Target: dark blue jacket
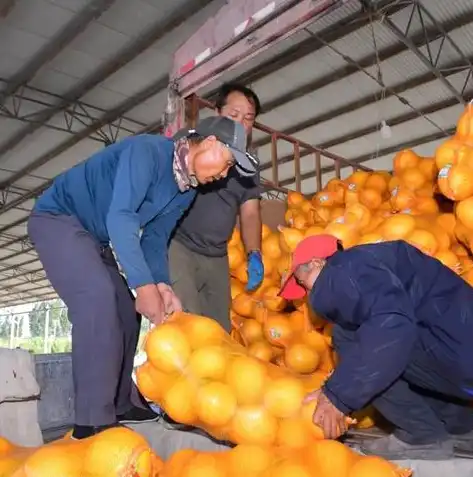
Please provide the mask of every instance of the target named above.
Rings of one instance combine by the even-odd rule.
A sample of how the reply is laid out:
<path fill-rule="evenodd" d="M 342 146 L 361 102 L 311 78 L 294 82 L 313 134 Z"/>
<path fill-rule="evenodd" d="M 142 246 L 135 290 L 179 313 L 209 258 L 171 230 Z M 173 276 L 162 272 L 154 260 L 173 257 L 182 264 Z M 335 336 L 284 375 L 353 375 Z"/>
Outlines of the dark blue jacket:
<path fill-rule="evenodd" d="M 324 389 L 330 400 L 342 411 L 346 413 L 360 409 L 400 377 L 408 365 L 414 347 L 424 350 L 435 369 L 445 369 L 453 382 L 460 383 L 473 379 L 473 288 L 438 260 L 427 256 L 403 241 L 358 246 L 336 254 L 328 260 L 312 288 L 309 299 L 314 311 L 341 328 L 352 338 L 340 346 L 340 362 Z"/>
<path fill-rule="evenodd" d="M 141 135 L 127 138 L 103 149 L 85 161 L 57 177 L 51 186 L 36 202 L 33 212 L 70 215 L 76 217 L 85 229 L 102 245 L 111 243 L 131 288 L 158 282 L 169 283 L 167 248 L 169 237 L 179 219 L 195 197 L 194 190 L 183 193 L 179 191 L 173 172 L 174 144 L 172 140 L 161 136 Z"/>

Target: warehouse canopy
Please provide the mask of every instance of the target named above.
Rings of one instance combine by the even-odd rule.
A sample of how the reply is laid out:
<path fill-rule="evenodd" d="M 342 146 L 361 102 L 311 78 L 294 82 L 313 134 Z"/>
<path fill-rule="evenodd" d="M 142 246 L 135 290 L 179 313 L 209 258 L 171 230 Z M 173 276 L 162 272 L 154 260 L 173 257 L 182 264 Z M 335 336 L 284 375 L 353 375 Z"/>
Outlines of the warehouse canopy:
<path fill-rule="evenodd" d="M 0 307 L 55 297 L 26 234 L 26 219 L 36 198 L 52 178 L 117 139 L 144 131 L 158 131 L 166 105 L 170 78 L 177 79 L 182 91 L 211 101 L 218 85 L 233 79 L 253 87 L 262 100 L 263 112 L 259 120 L 265 127 L 253 136 L 262 162 L 263 177 L 285 188 L 299 188 L 305 193 L 314 193 L 320 180 L 325 183 L 339 170 L 343 178 L 352 171 L 347 163 L 320 156 L 322 174 L 317 181 L 312 145 L 365 167 L 389 170 L 394 152 L 410 146 L 422 155 L 432 155 L 439 142 L 453 132 L 456 120 L 472 94 L 473 6 L 469 0 L 378 0 L 317 1 L 313 0 L 170 0 L 0 0 L 0 280 Z M 300 140 L 300 147 L 295 155 L 294 141 L 271 141 L 271 130 Z M 271 166 L 277 149 L 278 174 Z"/>

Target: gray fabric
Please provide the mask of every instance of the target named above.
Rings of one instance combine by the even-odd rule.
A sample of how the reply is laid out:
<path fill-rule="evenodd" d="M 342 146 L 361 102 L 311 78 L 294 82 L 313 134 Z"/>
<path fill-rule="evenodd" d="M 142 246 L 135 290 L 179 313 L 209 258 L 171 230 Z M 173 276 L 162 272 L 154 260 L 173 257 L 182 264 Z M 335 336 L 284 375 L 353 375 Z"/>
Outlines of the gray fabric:
<path fill-rule="evenodd" d="M 454 457 L 454 448 L 452 440 L 447 440 L 435 442 L 430 444 L 410 445 L 400 440 L 393 435 L 389 435 L 378 439 L 367 441 L 360 446 L 361 452 L 366 455 L 375 455 L 390 460 L 410 459 L 427 460 L 448 460 Z"/>
<path fill-rule="evenodd" d="M 130 397 L 133 363 L 140 327 L 139 317 L 136 313 L 131 293 L 119 271 L 110 248 L 102 249 L 98 243 L 81 225 L 75 217 L 61 215 L 33 214 L 28 221 L 28 232 L 51 283 L 68 308 L 68 315 L 72 325 L 72 361 L 75 401 L 75 422 L 80 425 L 103 425 L 115 422 L 117 414 L 123 413 L 131 407 Z"/>
<path fill-rule="evenodd" d="M 169 249 L 169 261 L 171 281 L 173 289 L 182 302 L 185 311 L 211 317 L 220 323 L 228 332 L 231 328 L 229 312 L 231 300 L 230 289 L 230 275 L 227 256 L 221 257 L 208 257 L 194 252 L 176 240 L 172 240 Z"/>
<path fill-rule="evenodd" d="M 261 191 L 258 178 L 243 178 L 238 175 L 235 170 L 231 169 L 228 178 L 200 187 L 193 204 L 186 212 L 175 230 L 174 237 L 189 249 L 202 255 L 213 257 L 224 257 L 227 253 L 227 243 L 232 234 L 241 205 L 248 200 L 260 198 Z"/>

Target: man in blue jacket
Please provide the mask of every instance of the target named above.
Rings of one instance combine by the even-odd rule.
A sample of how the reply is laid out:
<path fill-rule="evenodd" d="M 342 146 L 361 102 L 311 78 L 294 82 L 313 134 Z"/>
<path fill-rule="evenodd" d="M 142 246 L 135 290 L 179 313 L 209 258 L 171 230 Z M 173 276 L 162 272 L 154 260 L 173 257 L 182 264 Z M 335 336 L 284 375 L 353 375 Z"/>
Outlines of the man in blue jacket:
<path fill-rule="evenodd" d="M 282 286 L 281 295 L 287 299 L 300 299 L 309 291 L 309 302 L 315 312 L 333 323 L 333 341 L 340 360 L 338 366 L 322 388 L 309 395 L 306 400 L 318 400 L 313 422 L 323 427 L 327 438 L 336 438 L 345 432 L 344 417 L 370 403 L 396 427 L 392 435 L 376 440 L 364 442 L 363 453 L 379 455 L 389 459 L 447 459 L 453 456 L 454 444 L 473 438 L 473 410 L 469 404 L 473 398 L 473 288 L 443 264 L 402 241 L 357 246 L 343 252 L 336 238 L 326 234 L 304 239 L 294 252 L 292 270 Z"/>
<path fill-rule="evenodd" d="M 180 139 L 175 141 L 161 136 L 143 135 L 127 138 L 100 151 L 84 162 L 57 177 L 51 186 L 37 201 L 28 223 L 28 232 L 51 283 L 68 308 L 69 317 L 72 323 L 72 355 L 75 398 L 75 423 L 73 437 L 79 439 L 91 436 L 104 429 L 121 423 L 153 420 L 158 416 L 151 411 L 133 407 L 130 400 L 132 369 L 139 331 L 137 312 L 159 325 L 167 315 L 182 308 L 170 285 L 167 248 L 170 235 L 180 217 L 195 197 L 195 187 L 225 177 L 231 166 L 245 174 L 256 173 L 255 160 L 246 153 L 246 133 L 241 125 L 228 118 L 212 117 L 202 121 L 192 130 L 181 131 Z M 110 244 L 126 276 L 127 286 L 119 271 Z M 137 291 L 135 304 L 129 289 Z"/>

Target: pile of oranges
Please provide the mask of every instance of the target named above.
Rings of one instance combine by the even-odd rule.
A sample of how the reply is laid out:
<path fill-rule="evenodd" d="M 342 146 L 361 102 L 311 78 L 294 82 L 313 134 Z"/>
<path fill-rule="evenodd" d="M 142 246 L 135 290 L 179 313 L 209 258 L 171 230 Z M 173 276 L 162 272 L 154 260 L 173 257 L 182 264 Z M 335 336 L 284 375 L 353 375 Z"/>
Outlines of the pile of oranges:
<path fill-rule="evenodd" d="M 312 423 L 316 402 L 303 403 L 305 396 L 322 385 L 328 374 L 321 372 L 299 375 L 250 355 L 248 349 L 237 343 L 213 319 L 184 313 L 179 313 L 149 333 L 145 345 L 147 362 L 136 370 L 137 384 L 143 396 L 157 403 L 177 422 L 201 428 L 217 439 L 238 444 L 275 445 L 287 448 L 300 448 L 323 438 L 323 431 Z"/>
<path fill-rule="evenodd" d="M 176 452 L 163 462 L 150 448 L 145 439 L 133 431 L 125 428 L 117 428 L 107 430 L 93 437 L 80 441 L 71 440 L 70 434 L 63 439 L 38 448 L 30 448 L 18 447 L 0 437 L 0 477 L 315 477 L 410 477 L 412 472 L 377 457 L 362 457 L 336 441 L 319 441 L 297 450 L 251 445 L 240 445 L 230 450 L 217 452 L 204 452 L 188 449 L 183 449 Z"/>
<path fill-rule="evenodd" d="M 64 438 L 38 448 L 22 447 L 17 447 L 5 439 L 0 437 L 0 477 L 158 477 L 163 467 L 163 462 L 152 450 L 145 438 L 133 431 L 124 427 L 109 429 L 85 440 L 73 440 L 70 433 Z"/>
<path fill-rule="evenodd" d="M 278 293 L 282 279 L 290 266 L 290 255 L 300 241 L 306 237 L 326 233 L 338 237 L 346 249 L 358 245 L 394 240 L 404 240 L 443 263 L 473 286 L 473 105 L 468 105 L 458 123 L 456 135 L 439 147 L 434 157 L 421 157 L 411 150 L 398 152 L 393 161 L 393 173 L 357 171 L 345 179 L 331 179 L 323 190 L 310 197 L 294 192 L 288 192 L 285 224 L 274 231 L 263 225 L 262 255 L 265 268 L 264 282 L 255 293 L 245 292 L 247 280 L 244 249 L 239 230 L 235 230 L 228 247 L 231 278 L 233 337 L 248 348 L 249 354 L 302 374 L 318 372 L 329 373 L 337 360 L 330 350 L 330 327 L 319 317 L 312 315 L 304 302 L 287 303 Z"/>
<path fill-rule="evenodd" d="M 391 463 L 381 458 L 360 456 L 339 442 L 326 440 L 316 442 L 297 450 L 292 450 L 251 445 L 240 445 L 228 451 L 222 452 L 200 452 L 188 449 L 176 452 L 163 466 L 160 477 L 316 477 L 410 477 L 413 472 L 407 469 L 402 469 Z"/>

